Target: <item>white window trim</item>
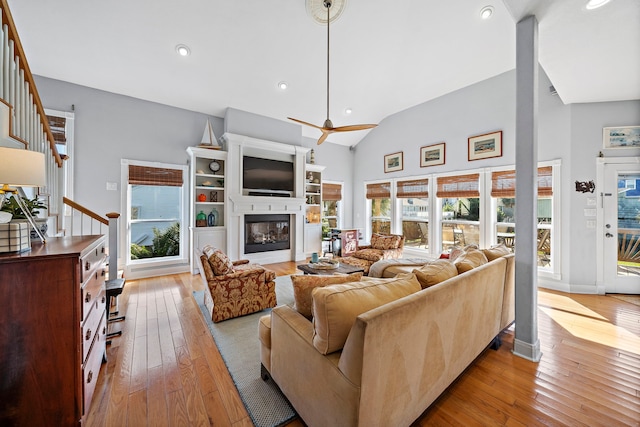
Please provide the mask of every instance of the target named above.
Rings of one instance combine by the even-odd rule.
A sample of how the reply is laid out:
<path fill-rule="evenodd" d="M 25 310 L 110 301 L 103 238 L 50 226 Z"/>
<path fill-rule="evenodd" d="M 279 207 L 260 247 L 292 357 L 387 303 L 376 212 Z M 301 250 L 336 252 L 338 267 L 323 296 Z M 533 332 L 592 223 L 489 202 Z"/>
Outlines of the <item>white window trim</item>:
<path fill-rule="evenodd" d="M 189 234 L 188 230 L 189 222 L 189 196 L 188 185 L 189 179 L 188 166 L 175 164 L 122 159 L 121 164 L 121 205 L 124 211 L 123 224 L 120 228 L 121 238 L 120 236 L 122 258 L 125 262 L 125 276 L 133 279 L 185 272 L 189 270 Z M 129 231 L 131 222 L 131 195 L 129 190 L 128 177 L 129 165 L 163 168 L 177 169 L 182 171 L 183 181 L 181 203 L 180 256 L 165 257 L 157 259 L 131 260 L 129 248 L 131 244 Z"/>

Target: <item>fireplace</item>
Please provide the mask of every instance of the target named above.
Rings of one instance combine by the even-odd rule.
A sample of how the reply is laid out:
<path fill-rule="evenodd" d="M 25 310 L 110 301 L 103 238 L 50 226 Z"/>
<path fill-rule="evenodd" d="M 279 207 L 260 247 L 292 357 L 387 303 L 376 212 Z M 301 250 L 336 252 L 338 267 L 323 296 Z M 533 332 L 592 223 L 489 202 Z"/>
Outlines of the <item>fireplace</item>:
<path fill-rule="evenodd" d="M 267 215 L 244 215 L 245 234 L 244 253 L 247 254 L 290 249 L 290 215 L 286 214 L 271 214 Z"/>

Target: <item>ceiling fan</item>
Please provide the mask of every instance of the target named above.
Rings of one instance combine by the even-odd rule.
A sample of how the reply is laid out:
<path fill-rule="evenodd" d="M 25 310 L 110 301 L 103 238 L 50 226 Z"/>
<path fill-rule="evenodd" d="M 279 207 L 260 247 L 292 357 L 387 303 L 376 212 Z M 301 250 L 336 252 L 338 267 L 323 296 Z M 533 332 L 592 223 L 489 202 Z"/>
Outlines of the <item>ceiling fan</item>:
<path fill-rule="evenodd" d="M 330 53 L 330 12 L 332 4 L 332 0 L 323 0 L 323 4 L 327 12 L 327 17 L 326 21 L 327 25 L 327 103 L 327 117 L 322 127 L 297 119 L 289 117 L 287 118 L 298 123 L 318 129 L 323 133 L 317 142 L 318 145 L 322 144 L 331 133 L 342 132 L 364 130 L 373 128 L 377 126 L 377 124 L 362 124 L 342 126 L 335 127 L 329 117 L 329 99 L 330 75 L 329 71 Z M 339 14 L 339 13 L 334 16 L 334 20 Z"/>

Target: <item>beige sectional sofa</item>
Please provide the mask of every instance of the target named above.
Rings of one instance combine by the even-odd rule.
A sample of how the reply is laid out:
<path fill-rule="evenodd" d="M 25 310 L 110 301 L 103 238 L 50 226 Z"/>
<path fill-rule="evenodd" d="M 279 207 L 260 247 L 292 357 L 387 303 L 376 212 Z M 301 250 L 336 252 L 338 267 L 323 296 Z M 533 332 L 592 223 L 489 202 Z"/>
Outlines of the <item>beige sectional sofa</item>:
<path fill-rule="evenodd" d="M 444 390 L 487 348 L 514 319 L 514 255 L 505 255 L 472 268 L 430 287 L 422 289 L 417 274 L 404 274 L 391 279 L 363 278 L 361 282 L 332 285 L 313 290 L 313 320 L 308 319 L 291 306 L 278 306 L 260 320 L 261 363 L 308 426 L 408 426 L 427 409 Z M 438 265 L 448 268 L 441 260 Z"/>

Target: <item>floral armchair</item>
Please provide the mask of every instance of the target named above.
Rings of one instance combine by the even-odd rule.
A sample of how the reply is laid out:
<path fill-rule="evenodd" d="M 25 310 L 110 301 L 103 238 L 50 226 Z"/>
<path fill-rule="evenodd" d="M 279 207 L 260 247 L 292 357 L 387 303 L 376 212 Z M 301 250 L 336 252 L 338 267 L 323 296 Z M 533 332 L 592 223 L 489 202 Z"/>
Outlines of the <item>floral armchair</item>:
<path fill-rule="evenodd" d="M 252 313 L 276 306 L 275 281 L 275 272 L 268 270 L 257 264 L 252 264 L 247 260 L 232 261 L 220 250 L 209 246 L 205 246 L 200 257 L 201 275 L 206 283 L 208 290 L 205 294 L 205 304 L 214 323 Z"/>
<path fill-rule="evenodd" d="M 405 237 L 401 235 L 386 235 L 374 233 L 372 236 L 370 245 L 363 246 L 359 246 L 357 250 L 352 256 L 339 258 L 340 262 L 351 265 L 364 268 L 364 274 L 368 275 L 370 266 L 377 261 L 384 259 L 401 258 L 402 256 Z"/>

